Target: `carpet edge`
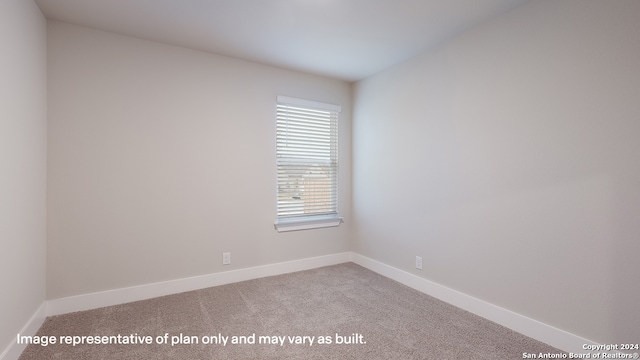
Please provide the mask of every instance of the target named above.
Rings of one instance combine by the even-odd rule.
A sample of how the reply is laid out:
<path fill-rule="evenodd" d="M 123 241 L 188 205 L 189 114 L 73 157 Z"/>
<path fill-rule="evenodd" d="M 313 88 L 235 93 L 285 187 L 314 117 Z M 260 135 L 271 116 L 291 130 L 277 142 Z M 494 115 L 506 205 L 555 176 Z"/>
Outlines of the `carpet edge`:
<path fill-rule="evenodd" d="M 567 352 L 579 353 L 584 352 L 583 344 L 597 345 L 598 343 L 517 313 L 434 282 L 359 254 L 353 252 L 352 257 L 353 262 L 381 275 L 399 282 L 416 290 L 491 321 L 515 331 L 519 333 Z"/>
<path fill-rule="evenodd" d="M 278 263 L 203 275 L 185 278 L 110 290 L 47 300 L 47 316 L 61 315 L 73 312 L 88 310 L 169 295 L 237 282 L 307 270 L 350 262 L 352 257 L 352 252 L 339 253 Z"/>

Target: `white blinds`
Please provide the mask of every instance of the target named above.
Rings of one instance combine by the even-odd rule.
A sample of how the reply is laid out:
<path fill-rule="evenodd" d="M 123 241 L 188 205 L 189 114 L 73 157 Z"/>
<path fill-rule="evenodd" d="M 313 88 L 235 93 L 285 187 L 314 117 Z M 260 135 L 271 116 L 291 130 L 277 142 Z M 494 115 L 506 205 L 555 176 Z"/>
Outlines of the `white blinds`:
<path fill-rule="evenodd" d="M 338 106 L 285 97 L 278 97 L 276 124 L 277 189 L 277 218 L 287 218 L 314 215 L 337 215 L 338 171 L 338 114 L 340 110 Z"/>

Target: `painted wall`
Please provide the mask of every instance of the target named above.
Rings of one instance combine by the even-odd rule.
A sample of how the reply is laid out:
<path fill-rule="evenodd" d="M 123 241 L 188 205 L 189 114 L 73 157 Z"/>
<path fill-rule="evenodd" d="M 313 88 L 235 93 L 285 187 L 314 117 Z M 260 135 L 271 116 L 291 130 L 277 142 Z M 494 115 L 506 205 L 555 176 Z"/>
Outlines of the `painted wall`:
<path fill-rule="evenodd" d="M 589 0 L 533 1 L 491 22 L 479 26 L 434 50 L 354 85 L 353 156 L 354 251 L 364 255 L 575 334 L 602 343 L 636 342 L 640 335 L 640 296 L 638 259 L 640 254 L 640 85 L 640 2 L 632 0 L 608 1 Z M 425 258 L 422 272 L 414 268 L 415 255 Z"/>
<path fill-rule="evenodd" d="M 16 0 L 2 0 L 0 6 L 0 287 L 0 354 L 6 348 L 43 302 L 45 297 L 46 197 L 46 116 L 47 108 L 46 85 L 46 20 L 32 1 Z"/>
<path fill-rule="evenodd" d="M 342 252 L 349 250 L 351 165 L 350 142 L 351 86 L 345 82 L 285 70 L 196 51 L 56 22 L 48 22 L 49 58 L 49 169 L 47 299 L 69 296 Z M 339 227 L 278 234 L 273 226 L 276 214 L 275 103 L 277 94 L 343 105 L 340 127 L 340 210 L 346 221 Z M 231 252 L 232 265 L 222 267 L 222 252 Z"/>

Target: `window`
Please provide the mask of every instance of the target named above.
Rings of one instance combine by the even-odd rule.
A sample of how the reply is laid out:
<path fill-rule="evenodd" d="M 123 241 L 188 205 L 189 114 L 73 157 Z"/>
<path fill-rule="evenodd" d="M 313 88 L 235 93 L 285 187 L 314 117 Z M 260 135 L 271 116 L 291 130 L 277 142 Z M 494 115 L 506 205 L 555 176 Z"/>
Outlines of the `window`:
<path fill-rule="evenodd" d="M 277 100 L 276 121 L 277 196 L 277 213 L 276 228 L 279 232 L 340 225 L 342 219 L 338 215 L 338 115 L 341 110 L 340 106 L 287 97 L 279 96 Z"/>

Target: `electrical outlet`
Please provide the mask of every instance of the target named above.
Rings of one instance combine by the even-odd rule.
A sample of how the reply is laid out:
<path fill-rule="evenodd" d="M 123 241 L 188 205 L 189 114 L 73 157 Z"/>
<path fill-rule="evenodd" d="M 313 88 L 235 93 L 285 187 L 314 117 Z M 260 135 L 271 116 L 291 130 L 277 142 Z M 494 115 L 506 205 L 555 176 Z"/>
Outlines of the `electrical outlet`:
<path fill-rule="evenodd" d="M 223 254 L 223 265 L 229 265 L 231 262 L 231 256 L 230 252 L 226 252 L 224 253 Z"/>
<path fill-rule="evenodd" d="M 423 261 L 422 257 L 418 256 L 416 256 L 415 264 L 416 268 L 417 269 L 422 270 L 422 261 Z"/>

